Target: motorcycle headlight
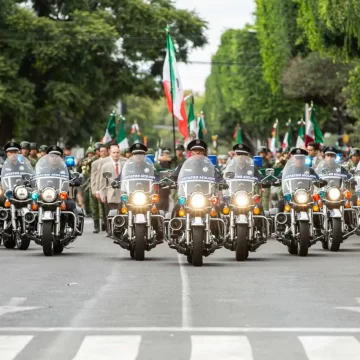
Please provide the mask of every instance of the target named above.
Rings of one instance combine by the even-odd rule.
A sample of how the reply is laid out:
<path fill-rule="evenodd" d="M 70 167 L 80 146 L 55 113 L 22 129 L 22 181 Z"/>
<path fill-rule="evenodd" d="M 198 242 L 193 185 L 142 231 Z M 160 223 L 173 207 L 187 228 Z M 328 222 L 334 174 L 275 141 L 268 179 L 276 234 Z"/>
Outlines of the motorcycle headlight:
<path fill-rule="evenodd" d="M 54 202 L 56 199 L 56 193 L 55 189 L 51 188 L 45 188 L 42 192 L 41 196 L 43 201 L 49 203 Z"/>
<path fill-rule="evenodd" d="M 20 200 L 23 200 L 27 198 L 28 196 L 28 192 L 26 188 L 24 187 L 17 187 L 15 190 L 15 197 Z"/>
<path fill-rule="evenodd" d="M 310 200 L 309 194 L 305 190 L 301 189 L 299 190 L 297 190 L 294 195 L 294 199 L 297 204 L 305 204 L 309 202 Z"/>
<path fill-rule="evenodd" d="M 132 196 L 132 201 L 130 202 L 134 205 L 139 206 L 143 206 L 147 204 L 147 197 L 145 193 L 141 191 L 135 191 Z"/>
<path fill-rule="evenodd" d="M 341 196 L 341 193 L 339 189 L 335 187 L 331 187 L 327 192 L 327 196 L 329 200 L 333 201 L 340 200 Z"/>
<path fill-rule="evenodd" d="M 248 194 L 244 192 L 239 192 L 235 194 L 234 201 L 235 205 L 240 207 L 244 207 L 249 205 L 250 204 L 250 200 Z"/>
<path fill-rule="evenodd" d="M 204 195 L 200 193 L 196 193 L 192 195 L 190 199 L 190 205 L 192 208 L 199 209 L 204 208 L 206 205 L 206 199 Z"/>

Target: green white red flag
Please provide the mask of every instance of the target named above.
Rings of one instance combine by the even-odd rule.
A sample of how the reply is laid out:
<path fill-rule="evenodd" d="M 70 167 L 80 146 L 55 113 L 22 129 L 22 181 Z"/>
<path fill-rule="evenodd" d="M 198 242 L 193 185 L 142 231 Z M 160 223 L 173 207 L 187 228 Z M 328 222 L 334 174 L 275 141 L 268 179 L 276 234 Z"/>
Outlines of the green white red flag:
<path fill-rule="evenodd" d="M 316 120 L 315 113 L 315 109 L 312 103 L 311 106 L 309 110 L 309 115 L 306 120 L 306 127 L 305 142 L 305 146 L 306 146 L 311 142 L 316 142 L 320 144 L 324 144 L 323 135 L 319 126 Z"/>

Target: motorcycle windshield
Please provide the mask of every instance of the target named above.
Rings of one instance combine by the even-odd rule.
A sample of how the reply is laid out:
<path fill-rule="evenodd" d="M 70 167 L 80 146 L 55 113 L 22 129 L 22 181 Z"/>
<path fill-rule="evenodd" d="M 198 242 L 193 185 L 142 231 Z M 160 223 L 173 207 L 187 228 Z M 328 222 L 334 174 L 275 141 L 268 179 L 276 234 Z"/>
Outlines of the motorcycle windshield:
<path fill-rule="evenodd" d="M 360 193 L 360 162 L 359 162 L 356 168 L 354 176 L 355 178 L 356 183 L 357 181 L 356 188 L 356 192 L 359 193 Z"/>
<path fill-rule="evenodd" d="M 316 177 L 315 173 L 311 174 L 312 170 L 308 164 L 306 163 L 306 159 L 305 155 L 293 155 L 286 164 L 283 171 L 282 178 L 282 188 L 283 194 L 289 194 L 293 193 L 297 189 L 303 189 L 308 190 L 312 187 L 312 182 Z"/>
<path fill-rule="evenodd" d="M 143 155 L 133 155 L 128 159 L 124 165 L 120 175 L 121 185 L 121 192 L 129 194 L 137 190 L 141 190 L 145 192 L 152 192 L 152 185 L 155 180 L 155 170 L 152 162 L 147 158 Z"/>
<path fill-rule="evenodd" d="M 210 160 L 206 157 L 201 155 L 194 155 L 185 161 L 182 166 L 178 178 L 178 195 L 187 197 L 194 192 L 201 192 L 205 194 L 210 195 L 214 191 L 215 183 L 215 169 L 213 165 Z"/>
<path fill-rule="evenodd" d="M 254 165 L 252 159 L 244 155 L 240 155 L 233 158 L 226 167 L 224 171 L 224 176 L 229 186 L 230 195 L 237 192 L 237 191 L 242 190 L 252 194 L 255 183 L 258 179 L 254 174 Z M 227 177 L 227 173 L 234 173 L 234 177 L 232 178 Z"/>
<path fill-rule="evenodd" d="M 15 185 L 20 185 L 24 182 L 23 175 L 27 175 L 31 178 L 34 174 L 34 171 L 29 161 L 23 155 L 19 154 L 13 154 L 5 160 L 1 170 L 1 186 L 4 191 L 13 189 Z"/>
<path fill-rule="evenodd" d="M 63 158 L 57 155 L 53 154 L 47 154 L 39 159 L 37 163 L 35 168 L 34 185 L 38 190 L 42 190 L 47 187 L 52 187 L 60 192 L 64 191 L 69 192 L 69 173 Z"/>
<path fill-rule="evenodd" d="M 335 158 L 334 158 L 329 161 L 330 160 L 322 160 L 316 168 L 315 171 L 320 178 L 325 180 L 327 181 L 329 186 L 333 186 L 342 187 L 343 181 L 346 177 L 346 175 L 341 173 L 341 165 L 337 163 L 335 163 Z"/>

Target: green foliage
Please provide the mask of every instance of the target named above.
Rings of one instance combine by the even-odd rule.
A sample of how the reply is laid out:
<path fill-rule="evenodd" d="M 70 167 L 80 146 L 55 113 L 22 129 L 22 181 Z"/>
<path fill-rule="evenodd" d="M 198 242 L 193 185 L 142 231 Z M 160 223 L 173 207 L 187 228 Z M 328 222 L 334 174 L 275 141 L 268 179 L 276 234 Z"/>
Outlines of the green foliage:
<path fill-rule="evenodd" d="M 240 123 L 244 132 L 254 139 L 258 138 L 264 141 L 270 136 L 272 125 L 277 117 L 283 125 L 290 118 L 297 119 L 302 116 L 303 104 L 285 99 L 281 93 L 273 94 L 269 84 L 263 79 L 262 66 L 262 58 L 260 54 L 259 45 L 256 35 L 249 31 L 250 27 L 240 30 L 228 30 L 223 34 L 220 47 L 214 56 L 211 74 L 207 80 L 206 85 L 205 113 L 207 117 L 207 125 L 211 127 L 211 132 L 219 135 L 219 141 L 233 142 L 232 136 L 235 126 Z"/>
<path fill-rule="evenodd" d="M 0 144 L 15 135 L 19 138 L 44 143 L 52 143 L 58 141 L 60 136 L 67 142 L 75 144 L 94 135 L 102 138 L 109 112 L 119 99 L 131 94 L 156 98 L 162 93 L 161 80 L 160 76 L 165 53 L 165 39 L 164 28 L 169 23 L 178 48 L 179 60 L 186 61 L 189 50 L 202 46 L 206 41 L 203 32 L 207 24 L 195 14 L 184 10 L 177 10 L 170 0 L 109 0 L 98 2 L 90 0 L 79 0 L 50 1 L 36 0 L 31 1 L 33 10 L 19 6 L 12 0 L 3 0 L 0 18 L 0 124 L 2 130 L 0 137 Z"/>

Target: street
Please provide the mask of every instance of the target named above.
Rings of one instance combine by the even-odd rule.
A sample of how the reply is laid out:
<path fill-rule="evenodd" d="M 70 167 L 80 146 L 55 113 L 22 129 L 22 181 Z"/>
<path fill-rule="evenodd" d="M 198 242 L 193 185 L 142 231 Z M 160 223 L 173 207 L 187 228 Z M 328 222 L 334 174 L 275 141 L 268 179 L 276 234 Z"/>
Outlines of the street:
<path fill-rule="evenodd" d="M 10 250 L 0 247 L 0 254 L 2 274 L 0 278 L 0 360 L 64 360 L 115 359 L 138 360 L 149 359 L 212 360 L 308 359 L 312 360 L 337 359 L 360 359 L 360 292 L 359 281 L 360 239 L 355 236 L 344 242 L 338 254 L 324 251 L 319 243 L 311 248 L 306 258 L 289 255 L 286 247 L 271 239 L 255 253 L 251 253 L 248 262 L 236 263 L 234 253 L 224 249 L 205 259 L 203 267 L 197 268 L 187 264 L 185 257 L 179 255 L 165 243 L 147 253 L 145 262 L 137 262 L 131 259 L 129 253 L 116 245 L 102 233 L 93 236 L 91 222 L 86 220 L 84 235 L 76 240 L 61 256 L 44 257 L 40 246 L 32 243 L 28 251 Z"/>

